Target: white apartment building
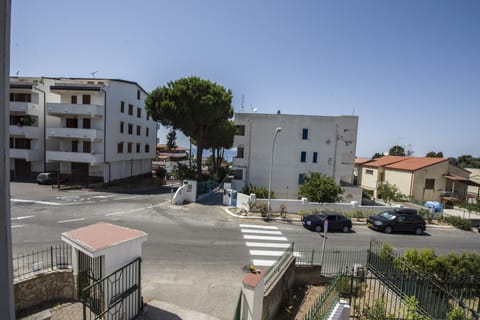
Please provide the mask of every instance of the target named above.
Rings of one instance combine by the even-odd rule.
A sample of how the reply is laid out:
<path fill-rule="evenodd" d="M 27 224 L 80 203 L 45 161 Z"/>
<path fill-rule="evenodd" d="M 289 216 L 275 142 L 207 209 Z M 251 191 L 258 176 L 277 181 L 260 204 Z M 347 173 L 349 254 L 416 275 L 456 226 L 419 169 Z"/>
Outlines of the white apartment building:
<path fill-rule="evenodd" d="M 271 188 L 277 198 L 297 199 L 299 186 L 303 181 L 304 174 L 311 172 L 319 172 L 334 178 L 338 184 L 343 182 L 352 183 L 353 177 L 354 160 L 356 149 L 358 122 L 358 116 L 321 116 L 247 113 L 235 113 L 236 134 L 234 140 L 234 145 L 237 149 L 237 156 L 233 159 L 232 172 L 234 176 L 232 183 L 234 189 L 241 191 L 245 185 L 251 185 L 268 187 L 273 142 L 276 128 L 282 128 L 276 137 L 272 169 Z"/>
<path fill-rule="evenodd" d="M 151 173 L 151 162 L 155 157 L 157 123 L 151 119 L 144 108 L 144 100 L 148 93 L 135 82 L 114 79 L 25 77 L 10 77 L 10 157 L 11 177 L 32 179 L 40 172 L 52 170 L 68 175 L 74 182 L 85 183 L 108 182 Z"/>

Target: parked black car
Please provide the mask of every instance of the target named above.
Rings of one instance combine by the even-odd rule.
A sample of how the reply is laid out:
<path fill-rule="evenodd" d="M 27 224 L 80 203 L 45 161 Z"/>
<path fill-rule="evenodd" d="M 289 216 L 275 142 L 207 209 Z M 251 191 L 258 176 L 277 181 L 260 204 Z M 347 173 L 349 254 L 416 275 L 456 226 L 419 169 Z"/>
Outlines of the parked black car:
<path fill-rule="evenodd" d="M 389 210 L 383 212 L 378 215 L 368 216 L 367 223 L 369 228 L 387 233 L 398 232 L 413 232 L 418 235 L 421 235 L 426 229 L 426 225 L 425 221 L 417 212 L 417 210 L 409 208 L 397 208 Z"/>
<path fill-rule="evenodd" d="M 302 223 L 305 228 L 318 232 L 322 232 L 323 230 L 325 219 L 329 220 L 328 221 L 328 231 L 336 231 L 349 232 L 352 228 L 352 221 L 343 215 L 339 214 L 322 211 L 319 213 L 302 217 Z"/>
<path fill-rule="evenodd" d="M 58 177 L 57 172 L 51 171 L 53 172 L 45 172 L 39 173 L 36 179 L 37 183 L 40 184 L 48 184 L 52 185 L 53 184 L 57 184 L 57 182 L 63 183 L 63 182 L 67 181 L 67 177 L 63 175 L 60 175 L 60 177 Z"/>

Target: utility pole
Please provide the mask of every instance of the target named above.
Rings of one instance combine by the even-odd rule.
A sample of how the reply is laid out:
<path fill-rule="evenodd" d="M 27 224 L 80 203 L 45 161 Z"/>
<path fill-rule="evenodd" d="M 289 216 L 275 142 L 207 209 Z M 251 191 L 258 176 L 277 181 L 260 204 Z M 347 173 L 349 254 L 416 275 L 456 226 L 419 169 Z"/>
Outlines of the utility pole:
<path fill-rule="evenodd" d="M 9 127 L 8 123 L 9 115 L 9 108 L 5 107 L 0 113 L 0 145 L 0 200 L 0 236 L 0 315 L 0 319 L 15 320 L 15 313 L 13 293 L 12 249 L 11 236 L 10 188 L 9 155 Z M 0 56 L 4 57 L 0 62 L 0 103 L 4 106 L 9 106 L 9 92 L 10 38 L 10 20 L 11 0 L 0 0 Z"/>

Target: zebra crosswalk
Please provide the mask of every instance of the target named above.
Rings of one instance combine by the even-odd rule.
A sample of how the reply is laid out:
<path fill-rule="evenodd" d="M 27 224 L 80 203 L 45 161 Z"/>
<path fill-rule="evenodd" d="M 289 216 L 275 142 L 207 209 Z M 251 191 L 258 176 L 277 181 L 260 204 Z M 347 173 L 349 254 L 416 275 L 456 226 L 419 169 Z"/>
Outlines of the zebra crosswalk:
<path fill-rule="evenodd" d="M 240 228 L 247 246 L 252 264 L 256 267 L 271 267 L 290 245 L 288 240 L 276 226 L 270 226 L 247 224 L 240 224 Z"/>

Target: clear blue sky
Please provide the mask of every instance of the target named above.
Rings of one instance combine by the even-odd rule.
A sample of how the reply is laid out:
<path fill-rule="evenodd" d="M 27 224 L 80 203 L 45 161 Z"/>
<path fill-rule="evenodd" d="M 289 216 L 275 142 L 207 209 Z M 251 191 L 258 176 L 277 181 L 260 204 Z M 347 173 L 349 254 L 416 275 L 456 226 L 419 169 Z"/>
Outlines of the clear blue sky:
<path fill-rule="evenodd" d="M 120 78 L 138 82 L 148 91 L 182 77 L 195 75 L 218 83 L 233 91 L 235 111 L 240 111 L 243 94 L 245 112 L 256 106 L 261 113 L 274 113 L 278 110 L 285 114 L 330 115 L 359 115 L 357 156 L 368 157 L 387 150 L 394 145 L 410 145 L 416 156 L 423 156 L 430 151 L 442 151 L 445 156 L 480 155 L 480 0 L 401 0 L 395 1 L 377 0 L 285 1 L 190 0 L 140 0 L 136 1 L 98 0 L 67 1 L 61 0 L 12 0 L 11 75 L 89 77 L 95 70 L 98 78 Z"/>

